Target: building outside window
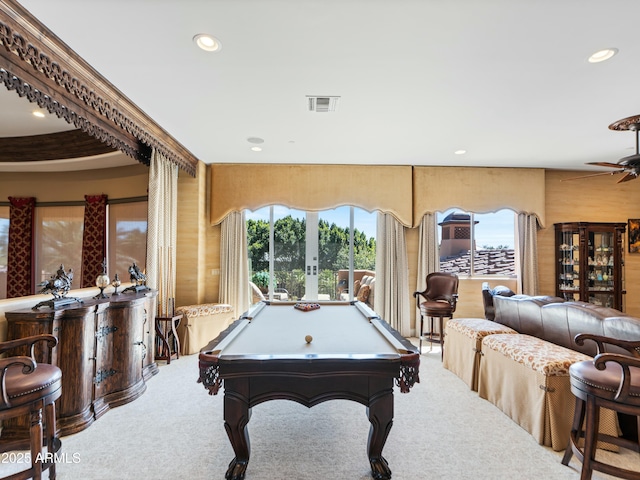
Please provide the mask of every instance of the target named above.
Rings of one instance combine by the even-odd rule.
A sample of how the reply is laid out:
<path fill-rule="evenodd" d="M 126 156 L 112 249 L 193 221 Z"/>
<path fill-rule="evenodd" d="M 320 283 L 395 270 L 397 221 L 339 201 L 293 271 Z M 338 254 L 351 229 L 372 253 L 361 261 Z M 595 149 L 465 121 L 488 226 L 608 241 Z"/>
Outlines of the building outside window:
<path fill-rule="evenodd" d="M 451 209 L 437 214 L 440 253 L 440 271 L 461 275 L 476 276 L 485 276 L 490 275 L 512 277 L 516 277 L 515 260 L 515 213 L 507 209 L 500 210 L 494 213 L 477 213 L 467 212 Z"/>

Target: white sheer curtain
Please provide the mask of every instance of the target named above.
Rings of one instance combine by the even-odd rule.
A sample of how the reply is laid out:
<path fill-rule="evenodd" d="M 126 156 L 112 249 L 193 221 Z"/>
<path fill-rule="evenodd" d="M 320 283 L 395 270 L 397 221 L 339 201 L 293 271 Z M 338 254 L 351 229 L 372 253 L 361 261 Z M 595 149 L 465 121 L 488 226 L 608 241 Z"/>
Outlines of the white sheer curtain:
<path fill-rule="evenodd" d="M 232 305 L 237 316 L 248 310 L 250 303 L 248 256 L 247 237 L 245 216 L 244 212 L 230 212 L 221 223 L 221 247 L 220 251 L 221 269 L 219 293 L 220 302 Z"/>
<path fill-rule="evenodd" d="M 378 212 L 376 246 L 376 293 L 374 303 L 374 309 L 394 328 L 404 336 L 411 336 L 409 311 L 411 294 L 409 290 L 408 279 L 408 264 L 405 234 L 405 227 L 401 224 L 391 215 Z"/>
<path fill-rule="evenodd" d="M 440 262 L 439 261 L 439 250 L 437 234 L 436 215 L 432 213 L 428 213 L 423 216 L 419 226 L 418 266 L 417 268 L 416 291 L 424 291 L 426 288 L 426 278 L 429 273 L 439 271 Z M 420 316 L 419 309 L 416 308 L 416 327 L 415 336 L 419 336 L 419 325 L 418 320 Z"/>
<path fill-rule="evenodd" d="M 169 161 L 162 155 L 154 150 L 151 157 L 149 176 L 148 225 L 146 263 L 147 286 L 158 290 L 158 315 L 165 316 L 173 313 L 175 295 L 176 247 L 178 167 Z"/>
<path fill-rule="evenodd" d="M 516 238 L 517 244 L 516 253 L 517 255 L 516 264 L 518 279 L 518 287 L 519 293 L 530 295 L 538 295 L 539 290 L 538 279 L 537 237 L 538 223 L 536 214 L 520 213 L 517 216 L 517 233 Z"/>

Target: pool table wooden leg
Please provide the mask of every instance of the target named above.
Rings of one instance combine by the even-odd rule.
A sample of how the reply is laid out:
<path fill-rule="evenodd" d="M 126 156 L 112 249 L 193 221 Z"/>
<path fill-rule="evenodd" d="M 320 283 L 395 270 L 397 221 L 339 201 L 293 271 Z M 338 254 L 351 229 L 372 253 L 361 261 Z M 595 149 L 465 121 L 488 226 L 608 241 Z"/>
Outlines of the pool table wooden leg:
<path fill-rule="evenodd" d="M 393 392 L 392 387 L 384 388 L 371 397 L 367 411 L 368 417 L 371 424 L 368 442 L 368 455 L 371 467 L 373 478 L 377 480 L 387 480 L 391 478 L 391 471 L 386 460 L 382 455 L 382 451 L 393 423 Z M 372 379 L 369 381 L 373 382 L 376 380 Z"/>
<path fill-rule="evenodd" d="M 237 379 L 235 380 L 225 380 L 224 414 L 225 428 L 235 454 L 235 458 L 230 463 L 225 476 L 226 480 L 244 480 L 250 456 L 250 444 L 247 426 L 251 415 L 251 409 L 249 408 L 248 395 L 248 379 Z"/>

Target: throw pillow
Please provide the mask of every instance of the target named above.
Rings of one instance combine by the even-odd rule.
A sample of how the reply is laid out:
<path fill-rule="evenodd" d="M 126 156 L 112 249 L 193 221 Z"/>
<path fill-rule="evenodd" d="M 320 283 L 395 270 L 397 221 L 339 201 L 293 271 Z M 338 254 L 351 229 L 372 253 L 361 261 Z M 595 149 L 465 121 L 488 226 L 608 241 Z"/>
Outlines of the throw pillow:
<path fill-rule="evenodd" d="M 360 287 L 360 288 L 357 295 L 357 300 L 361 302 L 366 303 L 368 300 L 370 293 L 370 288 L 368 285 L 364 285 Z"/>

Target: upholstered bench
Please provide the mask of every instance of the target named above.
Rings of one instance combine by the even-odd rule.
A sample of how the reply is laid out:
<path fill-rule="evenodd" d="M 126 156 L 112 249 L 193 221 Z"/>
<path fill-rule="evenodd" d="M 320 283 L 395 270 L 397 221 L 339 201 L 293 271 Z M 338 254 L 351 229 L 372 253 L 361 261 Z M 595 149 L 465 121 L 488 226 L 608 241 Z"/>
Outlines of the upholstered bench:
<path fill-rule="evenodd" d="M 491 402 L 532 435 L 540 444 L 551 448 L 556 451 L 564 450 L 568 444 L 574 411 L 575 400 L 570 389 L 569 368 L 572 363 L 592 359 L 589 356 L 528 335 L 520 334 L 498 334 L 485 336 L 482 342 L 482 360 L 479 367 L 478 386 L 479 396 Z M 609 410 L 601 410 L 601 432 L 615 436 L 619 435 L 616 413 Z M 610 449 L 615 450 L 615 446 L 603 446 Z"/>
<path fill-rule="evenodd" d="M 478 370 L 481 358 L 481 351 L 482 341 L 485 336 L 493 334 L 516 334 L 517 332 L 509 327 L 486 319 L 474 318 L 453 318 L 447 322 L 446 327 L 447 347 L 444 351 L 443 366 L 457 375 L 475 392 L 478 388 Z"/>
<path fill-rule="evenodd" d="M 183 317 L 178 326 L 177 331 L 180 343 L 180 355 L 187 355 L 197 353 L 231 323 L 235 316 L 235 312 L 232 306 L 228 304 L 222 304 L 209 303 L 203 304 L 183 306 L 176 308 L 176 314 L 182 314 Z"/>

